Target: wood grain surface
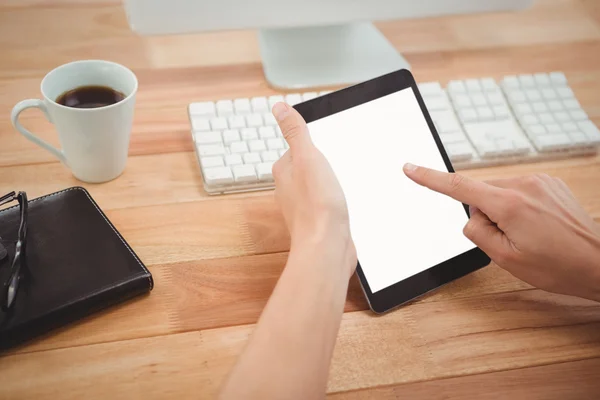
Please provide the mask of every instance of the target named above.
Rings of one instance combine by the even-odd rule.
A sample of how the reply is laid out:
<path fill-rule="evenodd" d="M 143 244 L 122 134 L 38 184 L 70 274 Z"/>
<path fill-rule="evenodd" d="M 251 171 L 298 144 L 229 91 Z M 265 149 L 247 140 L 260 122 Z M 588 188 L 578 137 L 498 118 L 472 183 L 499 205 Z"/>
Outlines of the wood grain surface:
<path fill-rule="evenodd" d="M 185 106 L 191 101 L 274 94 L 264 80 L 255 32 L 243 31 L 141 38 L 130 32 L 119 0 L 1 0 L 0 9 L 0 193 L 26 189 L 30 198 L 75 185 L 85 186 L 153 273 L 156 286 L 152 293 L 100 313 L 0 355 L 0 399 L 212 398 L 244 346 L 286 262 L 290 239 L 270 191 L 210 198 L 204 191 L 189 132 Z M 444 399 L 600 399 L 600 304 L 542 292 L 519 281 L 496 266 L 491 265 L 385 316 L 374 316 L 368 308 L 355 278 L 351 283 L 328 386 L 331 399 L 388 399 L 411 398 Z M 538 0 L 533 8 L 522 12 L 458 16 L 377 23 L 381 30 L 408 59 L 418 81 L 449 79 L 564 70 L 576 95 L 594 122 L 600 126 L 600 3 L 596 0 Z M 127 169 L 121 177 L 107 184 L 82 184 L 49 154 L 13 131 L 9 111 L 20 99 L 40 97 L 39 83 L 46 72 L 62 63 L 85 58 L 107 59 L 126 64 L 138 75 L 140 85 Z M 486 179 L 544 172 L 563 178 L 593 218 L 600 222 L 600 156 L 466 171 L 471 178 Z M 35 110 L 22 113 L 22 124 L 48 141 L 59 144 L 52 126 Z"/>

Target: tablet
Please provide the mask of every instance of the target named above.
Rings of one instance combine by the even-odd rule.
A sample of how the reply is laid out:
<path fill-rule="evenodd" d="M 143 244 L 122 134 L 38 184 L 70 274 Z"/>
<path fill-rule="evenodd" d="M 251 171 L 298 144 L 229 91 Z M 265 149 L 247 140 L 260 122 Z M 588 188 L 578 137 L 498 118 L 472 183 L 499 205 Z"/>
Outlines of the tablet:
<path fill-rule="evenodd" d="M 351 231 L 358 257 L 357 273 L 370 306 L 374 312 L 382 313 L 480 268 L 488 264 L 491 260 L 461 233 L 468 220 L 468 207 L 450 198 L 418 185 L 407 178 L 402 169 L 406 162 L 439 170 L 454 171 L 412 76 L 406 69 L 395 72 L 294 106 L 307 121 L 313 142 L 328 160 L 342 187 L 348 204 Z"/>

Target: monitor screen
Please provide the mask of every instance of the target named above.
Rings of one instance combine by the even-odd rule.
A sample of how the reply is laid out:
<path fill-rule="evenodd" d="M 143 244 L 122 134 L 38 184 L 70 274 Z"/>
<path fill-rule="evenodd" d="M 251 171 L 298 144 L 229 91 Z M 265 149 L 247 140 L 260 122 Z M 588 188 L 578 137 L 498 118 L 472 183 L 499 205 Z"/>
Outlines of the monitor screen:
<path fill-rule="evenodd" d="M 461 203 L 416 184 L 406 177 L 402 169 L 407 162 L 439 170 L 446 171 L 446 167 L 412 89 L 408 88 L 317 120 L 308 124 L 313 141 L 330 163 L 344 191 L 348 205 L 351 232 L 357 251 L 357 255 L 370 289 L 374 293 L 472 249 L 476 246 L 461 233 L 468 218 Z"/>

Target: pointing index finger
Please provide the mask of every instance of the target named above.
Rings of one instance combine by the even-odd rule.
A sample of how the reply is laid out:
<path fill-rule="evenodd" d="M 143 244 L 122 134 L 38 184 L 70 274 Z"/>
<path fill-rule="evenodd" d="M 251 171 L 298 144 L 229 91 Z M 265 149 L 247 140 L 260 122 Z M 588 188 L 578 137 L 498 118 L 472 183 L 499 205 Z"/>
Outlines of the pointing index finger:
<path fill-rule="evenodd" d="M 497 202 L 502 189 L 469 178 L 459 174 L 442 172 L 427 168 L 415 166 L 407 163 L 404 167 L 405 174 L 412 180 L 418 184 L 432 190 L 446 195 L 461 202 L 477 207 L 489 215 L 489 209 L 490 205 Z"/>

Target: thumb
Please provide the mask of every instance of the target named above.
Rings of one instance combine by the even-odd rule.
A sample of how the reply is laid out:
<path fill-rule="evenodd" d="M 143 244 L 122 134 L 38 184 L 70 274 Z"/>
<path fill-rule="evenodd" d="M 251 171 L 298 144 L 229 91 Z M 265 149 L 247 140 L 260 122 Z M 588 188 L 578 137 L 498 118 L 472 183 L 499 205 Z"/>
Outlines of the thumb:
<path fill-rule="evenodd" d="M 292 107 L 285 103 L 279 102 L 273 107 L 272 112 L 280 128 L 285 139 L 289 145 L 292 153 L 308 146 L 312 146 L 312 141 L 306 123 L 301 115 Z"/>
<path fill-rule="evenodd" d="M 508 239 L 500 229 L 479 209 L 471 206 L 470 209 L 470 218 L 463 230 L 464 235 L 488 255 L 492 260 L 499 259 L 501 254 L 506 254 L 506 252 L 511 251 Z"/>

